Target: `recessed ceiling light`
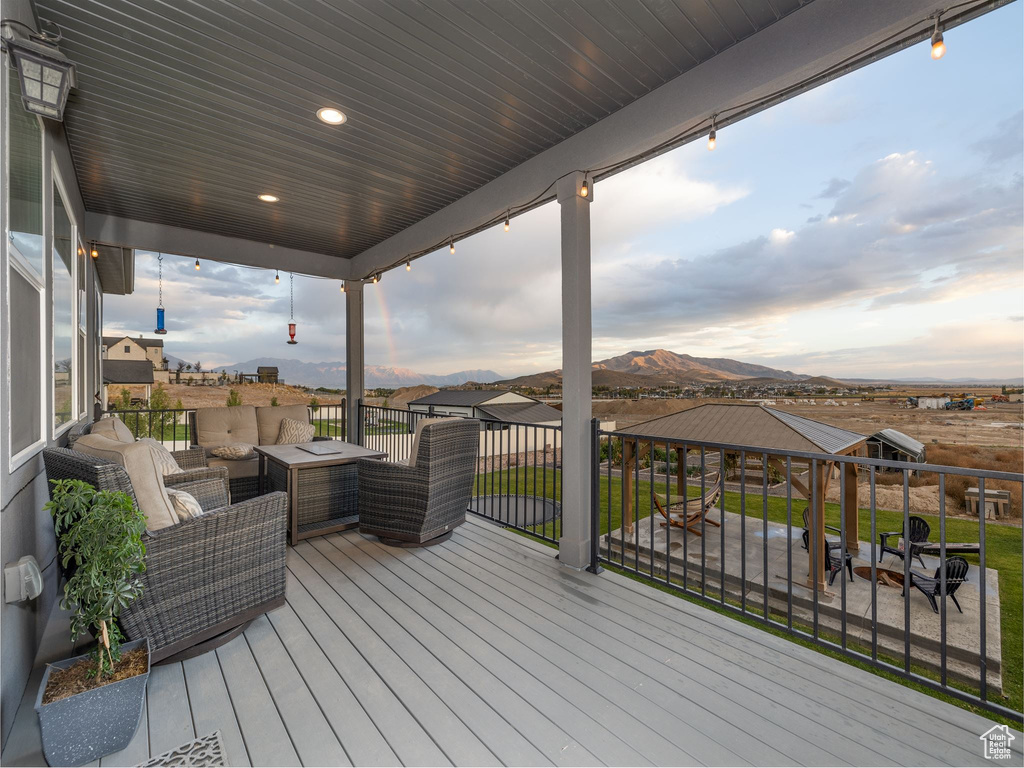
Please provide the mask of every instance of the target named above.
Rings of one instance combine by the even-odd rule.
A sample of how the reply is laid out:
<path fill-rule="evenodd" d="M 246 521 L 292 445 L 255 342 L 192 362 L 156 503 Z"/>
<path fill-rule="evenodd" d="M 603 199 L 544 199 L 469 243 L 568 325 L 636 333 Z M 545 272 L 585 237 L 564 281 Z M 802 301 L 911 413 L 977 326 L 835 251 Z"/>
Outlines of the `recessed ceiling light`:
<path fill-rule="evenodd" d="M 270 194 L 258 194 L 258 199 L 265 202 L 276 202 L 280 200 L 277 196 Z"/>
<path fill-rule="evenodd" d="M 334 125 L 339 125 L 345 122 L 347 119 L 346 115 L 338 109 L 329 107 L 325 107 L 317 110 L 317 115 L 320 120 L 326 123 Z"/>

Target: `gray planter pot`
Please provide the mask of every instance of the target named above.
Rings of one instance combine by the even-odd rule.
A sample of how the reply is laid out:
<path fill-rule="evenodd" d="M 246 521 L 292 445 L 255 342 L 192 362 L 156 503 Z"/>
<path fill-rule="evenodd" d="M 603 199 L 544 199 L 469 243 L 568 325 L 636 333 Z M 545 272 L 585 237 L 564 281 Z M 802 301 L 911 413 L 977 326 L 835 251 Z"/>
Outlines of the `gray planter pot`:
<path fill-rule="evenodd" d="M 38 692 L 35 707 L 40 723 L 44 755 L 50 766 L 79 766 L 125 748 L 134 736 L 140 722 L 150 668 L 148 638 L 144 638 L 122 644 L 122 653 L 142 647 L 147 649 L 147 666 L 145 674 L 108 684 L 43 706 L 42 700 L 52 669 L 66 669 L 89 656 L 84 655 L 57 662 L 47 667 Z"/>

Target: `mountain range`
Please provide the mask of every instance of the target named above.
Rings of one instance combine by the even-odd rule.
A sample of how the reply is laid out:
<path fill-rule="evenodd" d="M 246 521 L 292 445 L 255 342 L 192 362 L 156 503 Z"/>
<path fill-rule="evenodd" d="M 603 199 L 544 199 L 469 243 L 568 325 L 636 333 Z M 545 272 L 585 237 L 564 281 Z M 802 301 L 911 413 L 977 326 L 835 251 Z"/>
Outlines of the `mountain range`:
<path fill-rule="evenodd" d="M 645 351 L 634 351 L 593 363 L 593 385 L 598 386 L 624 387 L 639 386 L 645 387 L 735 381 L 750 379 L 781 381 L 811 381 L 811 376 L 725 358 L 701 358 L 660 349 Z M 497 384 L 542 387 L 559 385 L 561 381 L 561 370 L 555 370 L 496 382 Z"/>
<path fill-rule="evenodd" d="M 337 361 L 310 363 L 292 359 L 272 358 L 257 358 L 230 365 L 217 367 L 211 370 L 217 371 L 255 373 L 260 366 L 277 367 L 280 378 L 288 384 L 336 389 L 344 389 L 346 382 L 346 363 Z M 502 378 L 499 374 L 491 370 L 477 369 L 441 375 L 419 373 L 406 368 L 375 365 L 366 365 L 365 370 L 365 387 L 370 388 L 395 388 L 427 384 L 438 387 L 455 386 L 469 382 L 490 383 Z"/>

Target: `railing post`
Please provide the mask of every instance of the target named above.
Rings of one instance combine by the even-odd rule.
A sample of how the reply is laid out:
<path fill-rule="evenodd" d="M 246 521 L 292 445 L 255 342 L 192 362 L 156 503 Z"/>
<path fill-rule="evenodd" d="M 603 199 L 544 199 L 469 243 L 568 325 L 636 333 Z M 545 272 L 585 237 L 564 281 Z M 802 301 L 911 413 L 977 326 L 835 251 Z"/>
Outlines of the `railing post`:
<path fill-rule="evenodd" d="M 356 442 L 358 445 L 365 446 L 365 441 L 364 404 L 361 398 L 357 402 L 356 414 L 357 418 L 356 425 Z"/>
<path fill-rule="evenodd" d="M 591 521 L 590 546 L 590 563 L 586 570 L 592 573 L 596 574 L 601 572 L 599 547 L 600 543 L 600 471 L 601 467 L 600 458 L 600 421 L 594 417 L 591 421 Z"/>

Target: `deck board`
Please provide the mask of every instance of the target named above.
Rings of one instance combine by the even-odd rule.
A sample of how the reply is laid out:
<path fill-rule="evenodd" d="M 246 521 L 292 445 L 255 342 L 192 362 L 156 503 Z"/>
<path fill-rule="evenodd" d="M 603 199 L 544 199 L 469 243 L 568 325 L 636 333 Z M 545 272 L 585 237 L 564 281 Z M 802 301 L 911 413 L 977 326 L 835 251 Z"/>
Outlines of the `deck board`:
<path fill-rule="evenodd" d="M 199 737 L 205 736 L 215 731 L 220 731 L 223 744 L 229 760 L 233 766 L 250 766 L 249 757 L 235 715 L 216 653 L 207 653 L 182 662 L 196 732 Z"/>
<path fill-rule="evenodd" d="M 395 549 L 352 531 L 306 540 L 288 552 L 287 605 L 254 622 L 243 635 L 212 653 L 152 669 L 143 724 L 127 749 L 102 759 L 101 766 L 132 765 L 215 730 L 221 731 L 230 765 L 381 765 L 816 764 L 984 764 L 978 736 L 992 724 L 981 717 L 610 571 L 597 576 L 560 567 L 551 549 L 472 518 L 443 546 L 417 550 Z M 33 701 L 41 667 L 34 673 L 2 755 L 4 765 L 43 765 Z M 1018 734 L 1013 757 L 1019 765 L 1023 738 Z"/>
<path fill-rule="evenodd" d="M 149 750 L 153 756 L 175 748 L 195 738 L 195 734 L 186 686 L 181 664 L 156 666 L 151 669 L 147 690 L 147 718 Z"/>

